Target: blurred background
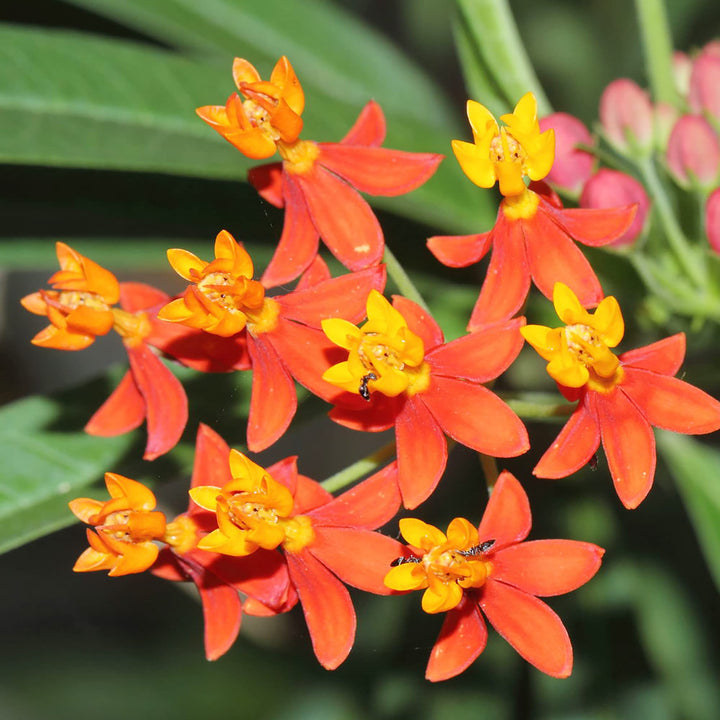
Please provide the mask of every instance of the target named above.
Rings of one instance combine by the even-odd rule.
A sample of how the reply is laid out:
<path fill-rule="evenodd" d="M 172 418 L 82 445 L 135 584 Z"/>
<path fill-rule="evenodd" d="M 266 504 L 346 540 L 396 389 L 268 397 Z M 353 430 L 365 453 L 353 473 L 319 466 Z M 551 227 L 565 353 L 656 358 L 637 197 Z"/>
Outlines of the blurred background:
<path fill-rule="evenodd" d="M 549 602 L 567 625 L 576 653 L 574 674 L 567 681 L 552 680 L 529 666 L 491 629 L 487 650 L 464 675 L 436 686 L 423 681 L 424 669 L 442 620 L 420 612 L 419 597 L 377 598 L 354 593 L 359 619 L 357 644 L 343 667 L 329 674 L 315 662 L 300 610 L 275 619 L 245 619 L 239 640 L 226 656 L 211 664 L 203 658 L 201 609 L 193 596 L 147 574 L 114 580 L 101 574 L 74 575 L 70 569 L 85 545 L 85 529 L 75 524 L 0 555 L 0 630 L 5 650 L 0 661 L 0 720 L 232 717 L 275 720 L 434 719 L 457 718 L 571 720 L 711 720 L 720 716 L 718 594 L 681 499 L 663 465 L 649 498 L 632 514 L 620 507 L 604 464 L 557 482 L 535 480 L 530 473 L 537 455 L 501 463 L 524 481 L 535 516 L 531 538 L 565 537 L 595 542 L 608 550 L 603 569 L 584 589 Z M 0 250 L 0 399 L 5 404 L 36 393 L 59 393 L 52 429 L 75 434 L 106 395 L 124 360 L 121 344 L 107 339 L 81 354 L 46 351 L 29 345 L 42 323 L 21 310 L 18 299 L 42 286 L 55 267 L 53 241 L 61 238 L 126 279 L 143 280 L 174 291 L 182 285 L 165 267 L 164 247 L 188 247 L 207 256 L 216 233 L 224 227 L 265 254 L 282 227 L 282 217 L 243 182 L 243 162 L 195 118 L 228 169 L 215 173 L 178 167 L 138 168 L 109 157 L 107 165 L 66 152 L 12 153 L 7 136 L 1 141 Z M 625 1 L 513 0 L 510 4 L 534 67 L 554 107 L 593 123 L 601 90 L 615 77 L 628 77 L 647 85 L 633 6 Z M 453 39 L 453 1 L 326 0 L 309 4 L 349 41 L 347 63 L 361 67 L 365 58 L 352 55 L 354 34 L 378 38 L 381 47 L 403 55 L 431 84 L 447 130 L 445 147 L 415 145 L 416 125 L 390 128 L 389 146 L 448 153 L 452 132 L 463 133 L 466 93 Z M 383 204 L 378 213 L 392 249 L 415 275 L 450 337 L 461 333 L 483 272 L 440 270 L 424 246 L 424 238 L 476 222 L 476 231 L 489 229 L 496 207 L 481 200 L 448 169 L 447 191 L 470 198 L 461 220 L 423 212 L 408 204 Z M 44 38 L 63 34 L 70 46 L 88 37 L 198 60 L 203 52 L 177 35 L 159 33 L 151 15 L 126 15 L 122 2 L 32 0 L 1 4 L 0 20 L 9 31 L 30 30 L 41 54 Z M 301 471 L 319 480 L 376 447 L 379 438 L 358 438 L 315 416 L 322 408 L 311 403 L 293 432 L 259 461 L 301 454 Z M 443 527 L 457 514 L 478 521 L 487 495 L 474 453 L 456 447 L 440 490 L 422 510 L 422 518 Z M 247 385 L 241 379 L 187 377 L 198 401 L 190 428 L 203 419 L 232 442 L 243 435 L 237 407 L 247 402 Z M 145 438 L 139 434 L 118 452 L 123 463 L 106 469 L 163 482 L 162 501 L 180 511 L 184 508 L 193 428 L 183 452 L 149 465 L 137 460 Z M 675 46 L 689 51 L 720 35 L 720 5 L 709 0 L 674 0 L 667 3 Z M 266 56 L 290 55 L 307 93 L 309 136 L 335 141 L 343 135 L 319 136 L 335 120 L 312 115 L 313 86 L 324 86 L 302 54 L 304 25 L 296 28 L 297 49 L 267 35 Z M 195 105 L 223 102 L 232 89 L 230 66 L 233 53 L 253 59 L 251 46 L 206 57 L 217 78 L 204 94 L 193 89 L 186 113 L 193 123 Z M 0 129 L 13 126 L 9 87 L 39 86 L 31 65 L 13 64 L 12 46 L 0 44 L 5 86 L 0 85 Z M 686 377 L 718 396 L 717 350 L 706 334 Z M 523 354 L 500 388 L 553 390 L 536 357 Z M 601 277 L 632 305 L 638 296 L 637 278 L 596 255 Z M 54 126 L 36 112 L 36 92 L 21 107 L 29 133 L 40 126 L 50 149 Z M 71 86 L 95 69 L 58 50 L 59 73 Z M 560 426 L 536 423 L 529 425 L 534 448 L 547 448 Z M 366 99 L 347 99 L 338 127 L 348 127 Z M 185 2 L 154 0 L 146 8 L 180 15 Z M 209 6 L 259 9 L 263 4 L 244 0 L 214 0 Z M 72 141 L 59 102 L 57 129 L 65 148 Z M 391 87 L 395 66 L 387 65 L 382 80 Z M 56 86 L 50 76 L 45 89 L 51 106 Z M 110 91 L 130 92 L 109 75 Z M 430 277 L 455 284 L 431 289 Z"/>

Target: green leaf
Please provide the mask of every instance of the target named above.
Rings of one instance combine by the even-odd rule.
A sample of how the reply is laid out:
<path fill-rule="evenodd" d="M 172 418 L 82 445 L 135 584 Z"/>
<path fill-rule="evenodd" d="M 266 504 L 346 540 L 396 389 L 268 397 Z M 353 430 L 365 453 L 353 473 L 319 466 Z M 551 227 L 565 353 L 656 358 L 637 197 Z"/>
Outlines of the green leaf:
<path fill-rule="evenodd" d="M 658 431 L 657 436 L 657 444 L 662 456 L 675 480 L 676 484 L 685 504 L 708 565 L 716 583 L 720 588 L 720 484 L 717 471 L 720 467 L 720 451 L 687 436 Z"/>
<path fill-rule="evenodd" d="M 130 435 L 114 438 L 100 438 L 88 436 L 82 432 L 68 432 L 50 427 L 63 424 L 64 410 L 60 401 L 41 397 L 31 397 L 8 405 L 0 409 L 0 455 L 3 459 L 3 471 L 0 480 L 0 553 L 77 521 L 67 508 L 68 501 L 80 495 L 79 491 L 102 477 L 125 452 L 134 438 Z"/>
<path fill-rule="evenodd" d="M 510 112 L 519 99 L 528 91 L 532 91 L 537 99 L 539 116 L 551 113 L 551 108 L 528 57 L 507 0 L 457 0 L 461 21 L 467 29 L 465 33 L 466 47 L 460 60 L 473 64 L 464 70 L 466 77 L 476 80 L 485 75 L 487 86 L 500 89 L 506 102 L 503 112 Z"/>
<path fill-rule="evenodd" d="M 216 62 L 187 60 L 167 51 L 146 48 L 133 43 L 98 39 L 68 32 L 0 27 L 0 162 L 137 171 L 149 171 L 218 179 L 245 179 L 248 168 L 258 162 L 248 161 L 194 114 L 197 106 L 223 102 L 232 90 L 229 56 L 225 67 Z M 330 141 L 338 140 L 348 131 L 364 104 L 373 95 L 384 103 L 389 127 L 387 146 L 412 151 L 447 153 L 451 139 L 461 132 L 445 115 L 432 108 L 445 105 L 437 93 L 430 92 L 428 84 L 401 74 L 407 63 L 399 63 L 390 74 L 395 92 L 405 98 L 402 109 L 390 99 L 387 79 L 378 78 L 383 93 L 366 92 L 358 103 L 351 75 L 346 77 L 346 90 L 331 83 L 312 65 L 309 73 L 299 62 L 297 66 L 308 97 L 306 135 Z M 453 160 L 444 162 L 436 175 L 419 190 L 399 198 L 373 198 L 373 203 L 453 231 L 476 231 L 493 221 L 492 194 L 479 191 L 467 180 Z"/>

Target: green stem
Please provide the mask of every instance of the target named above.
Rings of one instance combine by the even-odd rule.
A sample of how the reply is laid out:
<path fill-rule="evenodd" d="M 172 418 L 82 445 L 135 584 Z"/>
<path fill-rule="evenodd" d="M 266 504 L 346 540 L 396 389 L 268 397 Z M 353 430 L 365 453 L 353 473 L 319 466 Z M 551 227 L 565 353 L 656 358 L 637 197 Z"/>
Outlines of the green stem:
<path fill-rule="evenodd" d="M 571 414 L 576 405 L 565 402 L 557 402 L 557 396 L 543 393 L 524 393 L 516 396 L 501 395 L 502 398 L 518 416 L 525 420 L 548 420 L 556 418 L 562 419 Z"/>
<path fill-rule="evenodd" d="M 322 487 L 329 492 L 334 492 L 343 488 L 351 484 L 360 478 L 374 470 L 385 462 L 394 454 L 396 445 L 394 441 L 384 446 L 370 455 L 352 464 L 328 478 L 321 483 Z"/>
<path fill-rule="evenodd" d="M 699 291 L 704 292 L 706 285 L 706 277 L 703 270 L 696 261 L 696 254 L 687 239 L 678 222 L 664 187 L 657 173 L 652 158 L 645 158 L 639 162 L 638 166 L 645 184 L 649 191 L 663 226 L 669 244 L 678 262 Z"/>
<path fill-rule="evenodd" d="M 386 244 L 383 259 L 386 266 L 389 277 L 393 280 L 401 295 L 413 301 L 429 313 L 429 308 L 419 291 L 395 256 Z"/>
<path fill-rule="evenodd" d="M 550 113 L 552 109 L 529 59 L 507 0 L 456 0 L 462 18 L 467 25 L 478 55 L 483 60 L 483 67 L 477 70 L 490 76 L 495 86 L 501 90 L 509 104 L 515 104 L 527 91 L 533 91 L 538 103 L 538 114 L 542 116 Z"/>
<path fill-rule="evenodd" d="M 661 101 L 676 104 L 678 99 L 674 83 L 674 77 L 672 69 L 672 60 L 673 44 L 663 0 L 634 0 L 639 23 L 646 66 L 653 97 L 656 103 Z"/>

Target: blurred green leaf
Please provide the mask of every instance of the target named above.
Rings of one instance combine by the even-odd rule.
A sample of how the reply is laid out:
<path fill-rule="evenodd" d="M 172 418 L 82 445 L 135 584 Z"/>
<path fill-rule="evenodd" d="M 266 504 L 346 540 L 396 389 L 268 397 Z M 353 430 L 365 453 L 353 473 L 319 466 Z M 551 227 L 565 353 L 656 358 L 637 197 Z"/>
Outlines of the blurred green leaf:
<path fill-rule="evenodd" d="M 707 563 L 716 583 L 720 588 L 720 483 L 718 476 L 720 469 L 720 452 L 689 437 L 666 432 L 657 432 L 657 441 L 661 454 L 676 482 L 677 487 L 684 501 Z"/>
<path fill-rule="evenodd" d="M 113 438 L 91 437 L 82 432 L 64 432 L 60 430 L 49 430 L 48 426 L 62 422 L 62 408 L 59 402 L 49 398 L 31 397 L 8 405 L 0 409 L 0 455 L 3 459 L 3 470 L 0 482 L 0 552 L 4 552 L 43 535 L 73 523 L 75 519 L 68 509 L 67 502 L 78 495 L 79 491 L 97 480 L 123 455 L 133 439 L 132 435 Z"/>
<path fill-rule="evenodd" d="M 230 67 L 207 61 L 190 61 L 171 53 L 116 40 L 102 40 L 68 32 L 32 30 L 0 26 L 0 162 L 121 170 L 150 171 L 219 179 L 244 179 L 251 164 L 195 116 L 194 109 L 200 105 L 222 102 L 232 89 Z M 402 70 L 408 63 L 391 64 L 392 72 L 378 75 L 377 80 L 390 76 L 396 93 L 406 98 L 400 111 L 396 103 L 384 101 L 392 92 L 375 93 L 368 90 L 360 103 L 353 98 L 352 74 L 345 78 L 348 91 L 341 98 L 328 94 L 325 75 L 308 72 L 297 63 L 309 101 L 306 114 L 308 133 L 327 140 L 338 140 L 348 131 L 367 99 L 383 96 L 388 122 L 388 145 L 407 150 L 446 153 L 457 128 L 447 117 L 439 116 L 433 108 L 446 105 L 425 81 L 416 81 L 417 71 L 403 77 Z M 372 199 L 375 204 L 451 230 L 475 229 L 492 221 L 492 198 L 470 184 L 454 162 L 446 162 L 427 184 L 405 197 Z"/>

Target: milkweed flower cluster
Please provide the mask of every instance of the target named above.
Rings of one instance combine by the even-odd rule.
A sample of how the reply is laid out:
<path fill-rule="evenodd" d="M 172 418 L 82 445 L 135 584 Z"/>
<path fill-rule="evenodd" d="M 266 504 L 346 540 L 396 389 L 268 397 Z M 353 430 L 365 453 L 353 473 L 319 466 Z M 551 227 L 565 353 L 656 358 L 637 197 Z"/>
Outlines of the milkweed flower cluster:
<path fill-rule="evenodd" d="M 566 208 L 547 181 L 584 195 L 593 178 L 592 137 L 571 116 L 544 128 L 531 92 L 498 122 L 478 101 L 466 105 L 474 142 L 452 141 L 452 150 L 468 179 L 483 190 L 498 186 L 502 198 L 494 227 L 470 235 L 434 236 L 426 242 L 434 257 L 451 268 L 472 265 L 490 253 L 488 269 L 463 336 L 446 343 L 443 331 L 417 297 L 386 296 L 385 240 L 378 220 L 360 193 L 391 196 L 407 193 L 431 179 L 442 157 L 383 148 L 385 121 L 379 105 L 371 100 L 341 142 L 301 140 L 305 95 L 289 59 L 281 57 L 266 82 L 248 60 L 236 59 L 232 69 L 236 89 L 225 104 L 200 107 L 197 114 L 241 153 L 254 161 L 280 154 L 281 161 L 250 169 L 249 180 L 265 200 L 284 210 L 284 227 L 271 261 L 258 278 L 250 252 L 226 230 L 218 232 L 209 261 L 179 247 L 167 250 L 168 262 L 188 286 L 176 298 L 141 282 L 121 283 L 107 270 L 63 243 L 56 244 L 60 270 L 49 278 L 49 287 L 21 300 L 25 308 L 50 322 L 32 341 L 42 347 L 78 352 L 113 330 L 121 336 L 129 358 L 129 372 L 85 426 L 92 435 L 117 435 L 147 423 L 146 461 L 172 451 L 188 424 L 188 397 L 170 368 L 174 362 L 204 373 L 251 372 L 252 388 L 244 446 L 252 453 L 267 449 L 286 433 L 298 408 L 296 382 L 330 405 L 329 418 L 346 428 L 366 432 L 393 431 L 395 456 L 383 468 L 376 457 L 370 475 L 335 497 L 320 483 L 301 474 L 303 457 L 288 457 L 265 468 L 203 423 L 198 429 L 187 510 L 169 521 L 150 488 L 118 473 L 105 473 L 109 501 L 78 497 L 69 509 L 88 526 L 88 545 L 75 564 L 76 572 L 107 570 L 112 577 L 148 571 L 169 581 L 194 583 L 203 606 L 206 658 L 216 660 L 235 643 L 244 614 L 268 617 L 302 607 L 315 655 L 323 668 L 336 669 L 353 649 L 357 620 L 348 586 L 381 596 L 423 590 L 422 609 L 429 614 L 447 613 L 425 674 L 433 682 L 453 677 L 468 668 L 486 648 L 488 623 L 528 662 L 553 677 L 567 677 L 572 669 L 572 646 L 562 621 L 541 598 L 571 592 L 589 581 L 599 569 L 604 549 L 579 539 L 526 540 L 531 526 L 530 501 L 520 482 L 507 471 L 486 479 L 492 492 L 479 526 L 462 516 L 451 520 L 446 533 L 418 518 L 401 518 L 398 528 L 407 545 L 382 532 L 402 507 L 415 510 L 433 494 L 446 472 L 450 439 L 489 459 L 520 457 L 532 447 L 526 425 L 492 385 L 516 360 L 526 341 L 538 352 L 565 399 L 576 404 L 565 426 L 533 470 L 538 478 L 564 478 L 589 463 L 602 443 L 616 490 L 625 508 L 636 508 L 651 490 L 655 468 L 654 426 L 684 433 L 708 433 L 720 428 L 720 402 L 676 377 L 686 352 L 683 333 L 616 356 L 625 328 L 618 300 L 606 294 L 578 244 L 599 247 L 621 242 L 647 209 L 638 195 L 613 207 L 588 201 L 592 207 Z M 624 87 L 637 100 L 620 109 L 606 96 L 601 111 L 607 139 L 623 151 L 651 152 L 646 96 Z M 528 325 L 522 313 L 533 283 L 554 305 L 563 327 Z M 320 238 L 348 271 L 334 278 L 318 252 Z M 683 166 L 689 178 L 706 178 L 688 159 Z M 689 157 L 685 140 L 667 157 Z M 711 107 L 699 79 L 695 95 Z M 580 150 L 565 145 L 568 138 L 588 146 Z M 720 215 L 713 193 L 707 207 Z"/>

